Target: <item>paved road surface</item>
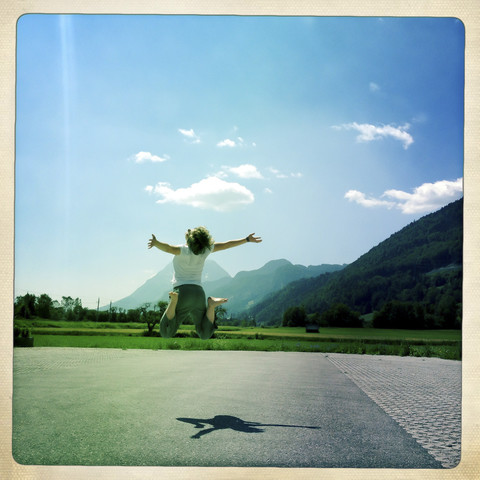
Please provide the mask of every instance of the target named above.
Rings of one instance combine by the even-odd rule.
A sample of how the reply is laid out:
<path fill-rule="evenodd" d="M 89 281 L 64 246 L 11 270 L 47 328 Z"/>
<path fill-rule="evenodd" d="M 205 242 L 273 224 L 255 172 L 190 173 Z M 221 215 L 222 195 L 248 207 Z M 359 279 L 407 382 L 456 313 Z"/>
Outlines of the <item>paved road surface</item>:
<path fill-rule="evenodd" d="M 48 348 L 16 348 L 14 354 L 13 450 L 15 460 L 21 464 L 58 465 L 238 466 L 245 467 L 443 468 L 456 466 L 460 455 L 460 362 L 431 359 L 305 353 L 156 351 L 141 350 Z"/>

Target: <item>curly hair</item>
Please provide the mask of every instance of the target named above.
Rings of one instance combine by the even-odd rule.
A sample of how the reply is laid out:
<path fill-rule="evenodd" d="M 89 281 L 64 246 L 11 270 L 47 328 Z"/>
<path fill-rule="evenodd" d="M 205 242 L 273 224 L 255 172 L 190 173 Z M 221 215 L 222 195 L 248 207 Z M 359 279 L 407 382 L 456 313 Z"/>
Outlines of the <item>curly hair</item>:
<path fill-rule="evenodd" d="M 204 253 L 207 248 L 211 249 L 214 243 L 214 241 L 206 227 L 201 226 L 187 231 L 186 240 L 188 246 L 192 252 L 196 255 Z"/>

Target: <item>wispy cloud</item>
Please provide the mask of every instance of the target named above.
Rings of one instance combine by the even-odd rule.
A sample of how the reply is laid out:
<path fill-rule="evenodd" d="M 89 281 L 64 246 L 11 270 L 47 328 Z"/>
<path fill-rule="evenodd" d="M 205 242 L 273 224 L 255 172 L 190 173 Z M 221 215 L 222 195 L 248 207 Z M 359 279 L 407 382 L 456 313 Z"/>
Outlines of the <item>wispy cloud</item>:
<path fill-rule="evenodd" d="M 380 90 L 380 86 L 374 82 L 370 82 L 369 84 L 369 88 L 371 92 L 375 92 Z"/>
<path fill-rule="evenodd" d="M 166 161 L 170 159 L 169 155 L 164 154 L 163 157 L 158 156 L 153 154 L 149 152 L 145 152 L 141 151 L 134 155 L 133 159 L 134 159 L 135 163 L 142 163 L 149 162 L 158 163 Z"/>
<path fill-rule="evenodd" d="M 368 142 L 388 137 L 401 141 L 405 150 L 413 143 L 413 138 L 407 131 L 410 126 L 407 122 L 404 126 L 383 125 L 361 124 L 354 122 L 352 123 L 331 127 L 337 130 L 355 130 L 360 133 L 357 137 L 357 142 Z"/>
<path fill-rule="evenodd" d="M 444 180 L 433 183 L 425 183 L 420 186 L 415 188 L 412 193 L 393 189 L 385 191 L 380 198 L 367 197 L 365 194 L 356 190 L 350 190 L 344 195 L 348 200 L 353 201 L 365 207 L 378 207 L 395 208 L 399 209 L 405 214 L 409 214 L 426 213 L 434 211 L 455 200 L 459 199 L 463 194 L 463 178 L 459 178 L 454 181 Z M 382 198 L 388 198 L 391 200 L 382 200 Z"/>
<path fill-rule="evenodd" d="M 195 133 L 193 129 L 188 130 L 184 129 L 178 129 L 179 132 L 184 136 L 186 140 L 192 143 L 200 143 L 200 137 Z"/>
<path fill-rule="evenodd" d="M 225 176 L 227 171 L 235 175 L 241 178 L 248 179 L 263 179 L 262 175 L 255 165 L 247 164 L 242 164 L 241 166 L 235 167 L 222 166 L 222 171 L 216 176 Z"/>
<path fill-rule="evenodd" d="M 276 178 L 285 179 L 291 177 L 295 178 L 299 178 L 303 177 L 303 174 L 299 172 L 291 172 L 290 174 L 286 174 L 277 169 L 273 167 L 270 167 L 269 170 Z"/>
<path fill-rule="evenodd" d="M 276 178 L 288 178 L 288 175 L 285 174 L 281 172 L 277 169 L 272 167 L 270 167 L 269 170 Z"/>
<path fill-rule="evenodd" d="M 151 193 L 162 197 L 156 202 L 162 204 L 170 203 L 180 205 L 187 205 L 196 208 L 212 210 L 220 212 L 224 212 L 231 211 L 254 202 L 254 196 L 252 192 L 242 185 L 232 182 L 227 182 L 217 177 L 208 177 L 185 188 L 173 189 L 168 183 L 162 182 L 158 183 L 155 187 L 147 185 L 146 190 Z"/>

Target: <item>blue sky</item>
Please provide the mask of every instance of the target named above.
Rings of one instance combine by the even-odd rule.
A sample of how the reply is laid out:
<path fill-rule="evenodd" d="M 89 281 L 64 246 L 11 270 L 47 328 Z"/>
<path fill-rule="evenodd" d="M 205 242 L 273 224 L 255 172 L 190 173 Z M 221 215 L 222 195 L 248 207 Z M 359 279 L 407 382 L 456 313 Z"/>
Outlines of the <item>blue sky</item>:
<path fill-rule="evenodd" d="M 350 263 L 407 224 L 462 196 L 463 168 L 464 25 L 455 18 L 356 18 L 99 15 L 25 15 L 18 20 L 17 39 L 15 278 L 16 295 L 48 293 L 53 299 L 69 296 L 81 298 L 84 306 L 92 307 L 125 297 L 171 261 L 170 255 L 146 248 L 152 232 L 162 241 L 180 245 L 187 227 L 206 225 L 218 241 L 237 239 L 255 231 L 265 241 L 216 254 L 212 257 L 230 273 L 259 268 L 271 259 L 284 258 L 298 264 Z"/>

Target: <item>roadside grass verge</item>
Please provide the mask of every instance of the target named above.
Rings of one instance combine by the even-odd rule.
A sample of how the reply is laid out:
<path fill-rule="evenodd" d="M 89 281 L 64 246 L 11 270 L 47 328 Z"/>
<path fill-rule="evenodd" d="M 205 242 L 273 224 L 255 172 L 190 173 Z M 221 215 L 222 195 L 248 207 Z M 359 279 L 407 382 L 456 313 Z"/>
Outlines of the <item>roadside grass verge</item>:
<path fill-rule="evenodd" d="M 390 344 L 382 343 L 367 343 L 363 341 L 299 341 L 285 338 L 273 340 L 265 339 L 241 339 L 213 338 L 205 341 L 198 338 L 188 337 L 176 337 L 169 339 L 158 337 L 147 337 L 76 335 L 35 335 L 35 347 L 70 347 L 93 348 L 146 349 L 161 350 L 165 349 L 174 350 L 180 350 L 267 351 L 335 353 L 429 357 L 435 357 L 454 360 L 461 360 L 461 345 L 458 341 L 455 345 L 438 345 L 429 343 L 421 344 L 411 344 L 407 342 Z"/>

